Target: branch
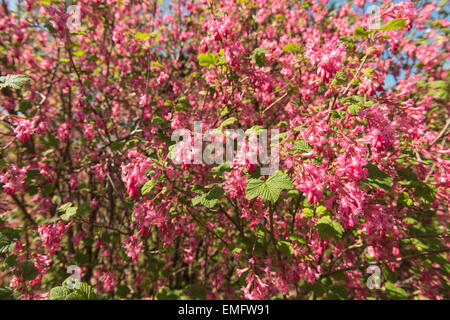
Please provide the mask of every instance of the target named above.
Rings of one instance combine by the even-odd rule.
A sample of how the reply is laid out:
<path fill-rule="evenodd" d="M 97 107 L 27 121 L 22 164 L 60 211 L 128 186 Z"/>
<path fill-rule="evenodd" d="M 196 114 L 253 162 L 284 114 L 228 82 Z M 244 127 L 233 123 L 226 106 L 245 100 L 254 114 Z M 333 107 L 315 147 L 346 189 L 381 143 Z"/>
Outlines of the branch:
<path fill-rule="evenodd" d="M 25 205 L 13 194 L 11 196 L 14 201 L 21 210 L 28 221 L 33 225 L 37 225 L 36 223 L 26 209 Z"/>
<path fill-rule="evenodd" d="M 450 125 L 450 116 L 447 120 L 447 121 L 444 127 L 440 132 L 439 134 L 430 145 L 431 146 L 432 146 L 441 138 L 445 135 L 447 130 Z"/>

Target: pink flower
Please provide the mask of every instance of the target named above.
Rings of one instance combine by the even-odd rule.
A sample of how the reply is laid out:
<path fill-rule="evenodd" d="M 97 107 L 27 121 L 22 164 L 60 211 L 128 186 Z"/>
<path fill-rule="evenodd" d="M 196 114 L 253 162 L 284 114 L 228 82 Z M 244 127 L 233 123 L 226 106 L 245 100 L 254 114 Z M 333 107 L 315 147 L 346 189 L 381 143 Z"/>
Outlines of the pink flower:
<path fill-rule="evenodd" d="M 71 125 L 68 123 L 64 123 L 59 126 L 57 133 L 59 140 L 63 141 L 67 141 L 70 139 L 71 135 Z"/>
<path fill-rule="evenodd" d="M 35 122 L 27 119 L 25 118 L 19 117 L 14 120 L 17 126 L 14 130 L 15 133 L 17 138 L 18 138 L 22 141 L 26 141 L 30 139 L 31 135 L 37 130 L 36 127 Z"/>
<path fill-rule="evenodd" d="M 316 42 L 308 42 L 305 51 L 305 55 L 311 63 L 317 66 L 317 74 L 321 77 L 323 82 L 327 83 L 334 75 L 338 71 L 342 70 L 345 53 L 345 46 L 343 43 L 339 43 L 335 40 L 330 40 L 325 43 L 322 48 L 318 48 Z"/>
<path fill-rule="evenodd" d="M 91 123 L 85 123 L 83 126 L 83 131 L 85 136 L 88 141 L 91 141 L 97 134 L 94 127 Z"/>
<path fill-rule="evenodd" d="M 130 257 L 133 261 L 137 260 L 138 254 L 142 251 L 143 245 L 142 241 L 140 241 L 137 235 L 135 235 L 128 237 L 124 242 L 124 248 L 126 249 L 126 253 L 128 257 Z"/>
<path fill-rule="evenodd" d="M 133 161 L 126 165 L 122 164 L 122 178 L 126 185 L 127 191 L 131 199 L 138 198 L 139 196 L 139 188 L 142 183 L 146 180 L 145 171 L 151 166 L 152 160 L 135 151 L 130 151 L 127 156 Z"/>
<path fill-rule="evenodd" d="M 115 276 L 115 272 L 111 271 L 112 272 L 104 272 L 102 273 L 103 283 L 105 288 L 107 292 L 113 292 L 115 288 L 116 284 Z"/>
<path fill-rule="evenodd" d="M 65 231 L 70 227 L 70 223 L 68 224 L 62 221 L 58 221 L 60 222 L 52 223 L 42 226 L 38 226 L 38 233 L 42 242 L 43 242 L 44 246 L 48 251 L 48 255 L 53 255 L 61 246 L 61 239 Z"/>

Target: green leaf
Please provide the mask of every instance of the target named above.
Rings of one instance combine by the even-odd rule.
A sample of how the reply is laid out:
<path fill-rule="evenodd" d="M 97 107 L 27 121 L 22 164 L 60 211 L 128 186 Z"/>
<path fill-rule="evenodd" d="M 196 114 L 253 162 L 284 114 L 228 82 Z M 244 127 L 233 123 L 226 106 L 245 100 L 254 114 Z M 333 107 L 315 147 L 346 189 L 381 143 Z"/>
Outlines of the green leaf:
<path fill-rule="evenodd" d="M 291 148 L 289 152 L 291 155 L 298 154 L 309 153 L 313 148 L 302 138 L 298 138 L 294 141 L 294 145 Z"/>
<path fill-rule="evenodd" d="M 296 53 L 301 52 L 302 47 L 298 44 L 293 43 L 289 43 L 282 47 L 283 51 L 288 52 L 294 52 Z"/>
<path fill-rule="evenodd" d="M 13 254 L 9 255 L 5 260 L 5 264 L 10 267 L 14 267 L 12 266 L 16 265 L 17 261 L 17 255 Z"/>
<path fill-rule="evenodd" d="M 91 286 L 86 283 L 82 282 L 80 284 L 80 289 L 77 290 L 82 293 L 87 300 L 96 300 L 97 298 L 97 296 L 93 290 L 92 286 Z"/>
<path fill-rule="evenodd" d="M 199 195 L 192 199 L 192 204 L 195 206 L 201 204 L 208 208 L 213 208 L 217 203 L 219 198 L 225 194 L 225 190 L 219 187 L 215 188 L 211 189 L 208 193 Z"/>
<path fill-rule="evenodd" d="M 32 196 L 38 193 L 39 191 L 39 189 L 35 186 L 30 186 L 26 189 L 26 193 L 31 196 Z"/>
<path fill-rule="evenodd" d="M 230 167 L 228 162 L 223 162 L 225 163 L 220 164 L 217 166 L 211 169 L 211 172 L 215 173 L 216 175 L 223 176 L 226 171 L 230 171 Z"/>
<path fill-rule="evenodd" d="M 397 278 L 395 272 L 391 271 L 389 267 L 384 267 L 386 268 L 383 268 L 382 272 L 385 279 L 390 282 L 396 282 L 397 280 Z"/>
<path fill-rule="evenodd" d="M 247 186 L 245 190 L 247 199 L 251 200 L 259 196 L 263 200 L 269 201 L 274 203 L 279 199 L 280 194 L 283 189 L 289 190 L 295 188 L 289 176 L 284 173 L 279 172 L 274 175 L 269 177 L 266 181 L 259 179 L 250 179 Z"/>
<path fill-rule="evenodd" d="M 226 230 L 224 228 L 220 227 L 216 227 L 215 229 L 214 227 L 214 232 L 220 236 L 223 236 L 225 234 Z"/>
<path fill-rule="evenodd" d="M 19 111 L 24 114 L 30 109 L 34 106 L 29 102 L 27 101 L 23 101 L 19 103 Z"/>
<path fill-rule="evenodd" d="M 328 238 L 340 239 L 345 231 L 341 224 L 339 222 L 332 220 L 329 216 L 325 216 L 321 218 L 315 223 L 315 227 L 318 228 L 319 234 L 322 239 L 330 239 Z"/>
<path fill-rule="evenodd" d="M 148 180 L 141 188 L 141 195 L 145 195 L 151 192 L 154 186 L 155 182 L 154 180 Z"/>
<path fill-rule="evenodd" d="M 268 186 L 267 186 L 266 182 L 260 179 L 251 179 L 249 181 L 245 191 L 246 193 L 246 197 L 250 200 L 259 196 L 261 199 L 266 200 L 273 202 L 276 202 L 281 192 L 281 189 L 275 188 L 272 189 Z"/>
<path fill-rule="evenodd" d="M 38 276 L 39 272 L 37 268 L 35 267 L 33 262 L 29 261 L 25 261 L 21 263 L 19 269 L 22 276 L 24 280 L 32 280 L 36 278 Z"/>
<path fill-rule="evenodd" d="M 327 208 L 324 206 L 320 206 L 315 209 L 317 210 L 315 210 L 317 215 L 319 216 L 326 215 L 328 212 Z"/>
<path fill-rule="evenodd" d="M 0 88 L 9 87 L 13 88 L 14 89 L 20 89 L 27 81 L 31 80 L 31 78 L 27 76 L 23 75 L 12 75 L 11 74 L 4 76 L 0 76 Z"/>
<path fill-rule="evenodd" d="M 406 291 L 404 289 L 397 287 L 392 283 L 390 282 L 386 282 L 385 285 L 387 296 L 391 299 L 400 300 L 404 300 L 408 299 L 408 295 Z"/>
<path fill-rule="evenodd" d="M 14 248 L 14 244 L 17 239 L 18 238 L 14 235 L 12 235 L 4 233 L 0 233 L 0 253 L 4 253 L 11 252 Z"/>
<path fill-rule="evenodd" d="M 151 61 L 151 65 L 153 65 L 163 68 L 164 66 L 160 63 L 162 62 L 156 61 Z"/>
<path fill-rule="evenodd" d="M 356 104 L 354 104 L 350 105 L 347 109 L 347 110 L 350 114 L 354 115 L 359 114 L 357 113 L 361 110 L 361 106 Z"/>
<path fill-rule="evenodd" d="M 74 291 L 70 293 L 65 297 L 65 300 L 86 300 L 82 293 L 81 293 L 78 291 Z"/>
<path fill-rule="evenodd" d="M 303 208 L 302 213 L 303 216 L 307 218 L 310 218 L 314 216 L 314 210 L 313 210 L 310 208 Z"/>
<path fill-rule="evenodd" d="M 410 198 L 408 193 L 406 192 L 402 192 L 404 193 L 400 194 L 397 200 L 397 206 L 399 209 L 410 206 L 414 203 L 413 202 L 411 198 Z"/>
<path fill-rule="evenodd" d="M 279 172 L 274 175 L 269 177 L 266 182 L 268 184 L 272 187 L 276 188 L 285 189 L 287 190 L 294 189 L 294 186 L 292 182 L 290 177 L 286 174 L 281 172 Z"/>
<path fill-rule="evenodd" d="M 209 53 L 204 53 L 206 54 L 202 54 L 198 55 L 198 60 L 200 65 L 202 66 L 206 66 L 208 67 L 212 65 L 216 65 L 219 61 L 219 57 L 217 55 Z"/>
<path fill-rule="evenodd" d="M 51 147 L 57 147 L 59 144 L 59 140 L 53 136 L 51 135 L 43 139 L 44 146 L 45 145 Z"/>
<path fill-rule="evenodd" d="M 74 51 L 73 54 L 74 56 L 81 57 L 85 54 L 85 51 L 83 50 L 76 50 L 78 51 Z"/>
<path fill-rule="evenodd" d="M 191 287 L 189 290 L 193 296 L 194 299 L 199 300 L 205 300 L 206 298 L 206 292 L 204 288 L 198 287 Z"/>
<path fill-rule="evenodd" d="M 199 195 L 195 197 L 192 200 L 192 204 L 193 206 L 197 206 L 197 205 L 201 204 L 204 199 L 204 195 Z"/>
<path fill-rule="evenodd" d="M 65 221 L 67 221 L 73 216 L 77 213 L 78 208 L 75 206 L 76 207 L 71 207 L 66 210 L 65 213 L 60 216 L 61 219 Z"/>
<path fill-rule="evenodd" d="M 266 65 L 265 53 L 269 52 L 269 50 L 265 48 L 256 48 L 253 52 L 252 58 L 259 67 L 262 67 Z"/>
<path fill-rule="evenodd" d="M 124 298 L 130 293 L 130 289 L 125 285 L 118 285 L 117 288 L 116 292 L 117 294 L 120 298 Z"/>
<path fill-rule="evenodd" d="M 237 118 L 233 117 L 231 117 L 227 119 L 222 122 L 219 127 L 222 128 L 226 126 L 228 126 L 232 124 L 237 121 Z"/>
<path fill-rule="evenodd" d="M 137 32 L 134 37 L 135 39 L 144 40 L 149 39 L 151 37 L 155 37 L 158 35 L 155 33 L 148 34 L 150 33 Z"/>
<path fill-rule="evenodd" d="M 170 289 L 166 287 L 164 287 L 159 290 L 155 295 L 156 300 L 183 300 L 187 298 L 183 294 L 183 290 L 179 289 Z"/>
<path fill-rule="evenodd" d="M 69 208 L 72 206 L 72 202 L 68 202 L 60 206 L 57 210 L 59 212 L 64 212 Z"/>
<path fill-rule="evenodd" d="M 327 291 L 327 287 L 328 287 L 326 278 L 323 278 L 323 279 L 315 281 L 315 283 L 314 284 L 306 283 L 304 286 L 305 290 L 314 292 L 314 293 L 316 297 L 320 297 L 324 295 Z"/>
<path fill-rule="evenodd" d="M 332 117 L 335 119 L 341 119 L 345 117 L 346 116 L 346 112 L 342 110 L 331 110 Z"/>
<path fill-rule="evenodd" d="M 84 202 L 86 203 L 83 203 L 77 208 L 76 213 L 77 215 L 82 217 L 87 215 L 91 213 L 92 212 L 92 208 L 88 202 Z"/>
<path fill-rule="evenodd" d="M 49 300 L 65 300 L 66 296 L 69 294 L 69 290 L 67 288 L 60 286 L 59 286 L 51 289 L 49 295 Z"/>
<path fill-rule="evenodd" d="M 265 128 L 261 127 L 263 126 L 257 125 L 255 125 L 245 131 L 245 134 L 248 135 L 258 135 L 260 130 Z"/>
<path fill-rule="evenodd" d="M 340 97 L 340 101 L 344 104 L 349 105 L 355 104 L 362 105 L 364 102 L 364 97 L 358 96 L 350 96 L 341 98 Z"/>
<path fill-rule="evenodd" d="M 405 23 L 406 20 L 409 20 L 405 18 L 400 18 L 398 19 L 394 19 L 390 21 L 386 24 L 380 27 L 381 30 L 389 30 L 404 29 L 407 27 Z"/>
<path fill-rule="evenodd" d="M 360 38 L 367 39 L 369 34 L 365 29 L 365 28 L 361 26 L 357 26 L 354 31 L 354 33 L 353 35 L 358 38 Z"/>
<path fill-rule="evenodd" d="M 337 284 L 330 288 L 328 296 L 325 298 L 328 300 L 343 300 L 347 299 L 348 295 L 348 290 L 345 286 L 341 284 Z"/>
<path fill-rule="evenodd" d="M 418 179 L 417 175 L 413 173 L 411 169 L 408 168 L 402 169 L 397 170 L 398 176 L 406 180 L 413 181 L 418 181 Z"/>
<path fill-rule="evenodd" d="M 425 203 L 425 204 L 429 204 L 435 201 L 436 199 L 436 187 L 433 186 L 420 181 L 414 182 L 415 181 L 411 182 L 411 185 L 415 186 L 415 188 L 413 192 L 415 195 L 420 197 L 421 201 Z"/>
<path fill-rule="evenodd" d="M 377 166 L 372 164 L 368 164 L 366 167 L 368 170 L 368 176 L 364 181 L 364 182 L 373 187 L 386 190 L 391 190 L 391 186 L 393 181 L 392 177 L 391 177 L 383 171 L 379 170 Z"/>
<path fill-rule="evenodd" d="M 0 287 L 0 300 L 15 300 L 14 293 L 14 292 L 11 288 L 7 287 Z"/>
<path fill-rule="evenodd" d="M 65 300 L 96 300 L 97 296 L 93 290 L 91 286 L 86 283 L 82 282 L 79 283 L 79 288 L 77 289 L 68 289 L 67 282 L 71 280 L 69 278 L 63 281 L 63 288 L 65 288 L 69 292 L 65 298 Z"/>
<path fill-rule="evenodd" d="M 125 146 L 125 142 L 116 141 L 112 143 L 111 143 L 110 147 L 112 151 L 116 151 L 120 150 Z"/>
<path fill-rule="evenodd" d="M 287 256 L 290 256 L 294 254 L 294 249 L 289 241 L 288 241 L 280 240 L 282 241 L 278 241 L 276 245 L 278 250 Z"/>
<path fill-rule="evenodd" d="M 53 34 L 58 33 L 57 29 L 55 29 L 53 25 L 50 22 L 46 21 L 44 23 L 45 28 L 51 33 Z"/>
<path fill-rule="evenodd" d="M 443 254 L 432 254 L 434 255 L 430 255 L 430 259 L 439 264 L 439 271 L 442 275 L 447 276 L 450 274 L 450 263 L 447 259 L 443 257 Z"/>
<path fill-rule="evenodd" d="M 208 208 L 211 208 L 215 206 L 219 198 L 225 194 L 225 190 L 219 187 L 217 187 L 212 189 L 205 195 L 203 202 L 202 200 L 202 204 Z"/>
<path fill-rule="evenodd" d="M 307 243 L 305 238 L 298 234 L 293 234 L 289 236 L 289 238 L 291 241 L 295 241 L 299 243 L 299 244 L 303 244 L 303 245 Z"/>

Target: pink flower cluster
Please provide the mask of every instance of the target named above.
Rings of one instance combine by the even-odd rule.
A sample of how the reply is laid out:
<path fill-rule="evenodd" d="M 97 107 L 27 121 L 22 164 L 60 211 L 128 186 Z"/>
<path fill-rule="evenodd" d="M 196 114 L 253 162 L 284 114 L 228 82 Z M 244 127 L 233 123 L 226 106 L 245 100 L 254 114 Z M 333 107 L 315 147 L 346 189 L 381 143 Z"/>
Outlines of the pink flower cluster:
<path fill-rule="evenodd" d="M 307 43 L 305 50 L 305 55 L 313 65 L 317 66 L 317 73 L 322 79 L 323 83 L 328 83 L 333 77 L 336 72 L 343 70 L 343 63 L 345 59 L 345 45 L 335 40 L 329 40 L 324 43 L 322 47 L 318 47 L 318 43 L 315 41 L 311 41 Z"/>
<path fill-rule="evenodd" d="M 53 255 L 61 246 L 61 239 L 65 233 L 66 230 L 70 227 L 71 223 L 67 223 L 63 221 L 58 221 L 58 222 L 47 224 L 42 226 L 38 226 L 38 233 L 41 240 L 44 246 L 48 252 L 48 255 Z"/>
<path fill-rule="evenodd" d="M 126 186 L 128 194 L 131 199 L 139 197 L 139 188 L 142 183 L 146 180 L 146 172 L 149 168 L 152 162 L 152 159 L 146 157 L 134 150 L 128 152 L 128 158 L 132 161 L 126 165 L 122 164 L 122 179 L 126 182 Z"/>
<path fill-rule="evenodd" d="M 15 119 L 14 120 L 16 126 L 14 130 L 15 133 L 17 138 L 24 142 L 29 140 L 32 134 L 34 134 L 37 130 L 35 122 L 25 118 L 19 117 Z"/>

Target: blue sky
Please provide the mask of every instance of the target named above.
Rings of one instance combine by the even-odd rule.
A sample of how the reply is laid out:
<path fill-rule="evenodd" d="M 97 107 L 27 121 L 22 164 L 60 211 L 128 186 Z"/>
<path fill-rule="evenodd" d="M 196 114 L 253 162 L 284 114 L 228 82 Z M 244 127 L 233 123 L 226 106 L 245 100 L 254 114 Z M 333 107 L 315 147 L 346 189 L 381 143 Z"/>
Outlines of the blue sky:
<path fill-rule="evenodd" d="M 386 79 L 385 80 L 385 88 L 387 89 L 393 87 L 396 83 L 394 77 L 391 75 L 387 75 Z M 338 7 L 346 3 L 348 1 L 342 0 L 331 0 L 326 6 L 330 7 L 334 4 Z M 9 0 L 8 6 L 10 10 L 15 10 L 17 5 L 17 0 Z M 164 0 L 163 7 L 163 11 L 165 7 L 166 11 L 168 6 L 171 0 Z M 366 2 L 365 6 L 362 10 L 367 10 L 368 7 L 374 4 Z M 446 65 L 445 66 L 447 70 L 450 66 L 450 61 L 447 61 Z M 404 71 L 399 77 L 399 79 L 404 78 Z M 394 3 L 402 2 L 397 0 L 398 1 L 394 1 Z M 352 6 L 356 9 L 358 8 L 354 6 Z M 436 13 L 434 13 L 434 18 L 436 15 Z M 72 2 L 71 0 L 67 0 L 67 1 Z"/>

